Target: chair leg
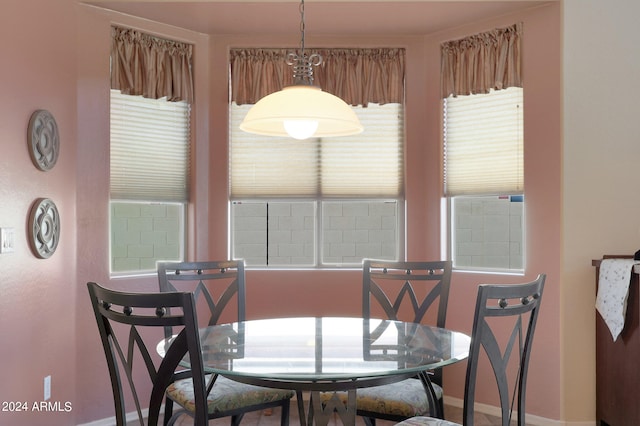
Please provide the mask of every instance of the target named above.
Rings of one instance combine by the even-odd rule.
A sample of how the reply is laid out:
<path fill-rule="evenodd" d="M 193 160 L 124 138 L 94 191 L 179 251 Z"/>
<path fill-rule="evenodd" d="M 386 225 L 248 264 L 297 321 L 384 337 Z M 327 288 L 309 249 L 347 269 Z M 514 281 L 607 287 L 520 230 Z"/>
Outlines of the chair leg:
<path fill-rule="evenodd" d="M 239 426 L 244 414 L 242 413 L 240 414 L 239 414 L 231 416 L 231 426 Z"/>
<path fill-rule="evenodd" d="M 289 425 L 290 405 L 290 400 L 286 400 L 282 403 L 281 408 L 281 426 L 287 426 Z"/>
<path fill-rule="evenodd" d="M 164 417 L 164 423 L 163 421 L 164 426 L 168 426 L 172 415 L 173 399 L 172 401 L 169 397 L 165 398 Z"/>
<path fill-rule="evenodd" d="M 439 398 L 438 401 L 439 410 L 440 418 L 444 420 L 444 398 Z"/>
<path fill-rule="evenodd" d="M 363 417 L 365 425 L 368 426 L 375 426 L 376 424 L 376 419 L 372 417 Z"/>
<path fill-rule="evenodd" d="M 188 414 L 186 414 L 186 410 L 182 409 L 175 412 L 173 412 L 171 416 L 166 416 L 165 419 L 165 424 L 168 426 L 174 426 L 176 423 L 183 415 L 188 416 Z"/>

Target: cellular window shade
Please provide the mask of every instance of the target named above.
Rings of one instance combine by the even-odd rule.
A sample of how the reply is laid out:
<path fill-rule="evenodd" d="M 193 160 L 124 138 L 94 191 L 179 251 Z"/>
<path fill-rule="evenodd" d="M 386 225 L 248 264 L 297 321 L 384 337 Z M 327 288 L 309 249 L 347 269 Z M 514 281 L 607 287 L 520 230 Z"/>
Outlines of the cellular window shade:
<path fill-rule="evenodd" d="M 492 91 L 488 94 L 449 97 L 444 100 L 444 173 L 445 194 L 449 196 L 462 195 L 522 194 L 524 190 L 523 159 L 523 93 L 522 88 L 513 87 L 508 89 Z"/>
<path fill-rule="evenodd" d="M 163 99 L 148 99 L 141 96 L 122 95 L 119 90 L 111 90 L 110 165 L 110 199 L 146 201 L 168 201 L 183 202 L 188 200 L 189 192 L 190 152 L 190 105 L 184 101 L 176 102 L 168 102 Z"/>
<path fill-rule="evenodd" d="M 404 129 L 402 105 L 393 103 L 384 105 L 370 104 L 366 107 L 353 107 L 365 129 L 363 133 L 353 136 L 335 138 L 299 140 L 253 135 L 240 130 L 239 125 L 251 106 L 232 103 L 230 110 L 230 193 L 232 199 L 250 198 L 303 197 L 395 198 L 403 195 L 403 153 Z"/>

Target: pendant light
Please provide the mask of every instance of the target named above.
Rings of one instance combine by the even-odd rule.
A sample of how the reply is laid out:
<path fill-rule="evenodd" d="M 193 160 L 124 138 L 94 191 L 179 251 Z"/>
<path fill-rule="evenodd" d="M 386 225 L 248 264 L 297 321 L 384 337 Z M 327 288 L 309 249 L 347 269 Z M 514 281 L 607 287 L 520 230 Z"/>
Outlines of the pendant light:
<path fill-rule="evenodd" d="M 301 140 L 311 137 L 325 137 L 354 135 L 363 132 L 363 127 L 352 108 L 338 97 L 323 91 L 313 84 L 313 67 L 318 66 L 322 63 L 322 57 L 318 54 L 306 55 L 305 50 L 305 33 L 304 0 L 300 4 L 301 24 L 301 44 L 299 53 L 288 53 L 287 64 L 293 66 L 293 72 L 294 84 L 279 91 L 268 95 L 258 101 L 249 111 L 240 125 L 240 129 L 249 133 L 273 136 L 288 136 Z"/>

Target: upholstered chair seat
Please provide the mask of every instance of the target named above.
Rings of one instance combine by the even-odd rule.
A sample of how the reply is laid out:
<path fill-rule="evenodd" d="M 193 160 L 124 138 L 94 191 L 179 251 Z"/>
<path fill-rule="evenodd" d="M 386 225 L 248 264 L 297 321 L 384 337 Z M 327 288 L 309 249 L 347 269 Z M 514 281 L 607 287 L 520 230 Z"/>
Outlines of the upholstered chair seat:
<path fill-rule="evenodd" d="M 379 418 L 389 416 L 406 418 L 408 417 L 428 415 L 431 411 L 424 387 L 420 380 L 416 379 L 409 379 L 395 383 L 374 387 L 358 389 L 356 394 L 357 406 L 358 410 L 370 414 L 377 414 Z M 443 393 L 442 388 L 438 385 L 432 382 L 432 386 L 438 400 L 442 399 Z M 322 393 L 321 397 L 324 403 L 332 396 L 330 393 Z M 343 393 L 338 395 L 346 405 L 347 399 L 347 394 Z"/>
<path fill-rule="evenodd" d="M 295 395 L 294 391 L 273 389 L 245 384 L 235 382 L 219 375 L 207 398 L 208 412 L 210 416 L 218 413 L 231 412 L 244 409 L 246 407 L 262 405 L 290 399 Z M 183 379 L 174 382 L 167 389 L 166 393 L 168 397 L 188 411 L 193 413 L 195 410 L 194 390 L 191 379 Z M 206 375 L 206 380 L 208 383 L 212 376 Z"/>

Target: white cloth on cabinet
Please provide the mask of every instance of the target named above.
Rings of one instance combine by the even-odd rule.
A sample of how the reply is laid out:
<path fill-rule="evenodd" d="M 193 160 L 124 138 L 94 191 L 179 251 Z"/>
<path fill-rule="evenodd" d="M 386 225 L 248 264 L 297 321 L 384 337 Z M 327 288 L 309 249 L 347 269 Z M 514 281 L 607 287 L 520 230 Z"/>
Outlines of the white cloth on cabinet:
<path fill-rule="evenodd" d="M 616 341 L 623 329 L 626 310 L 629 286 L 633 266 L 640 262 L 633 259 L 613 258 L 608 259 L 603 259 L 599 268 L 599 284 L 596 301 L 596 308 L 609 328 L 614 341 Z"/>

